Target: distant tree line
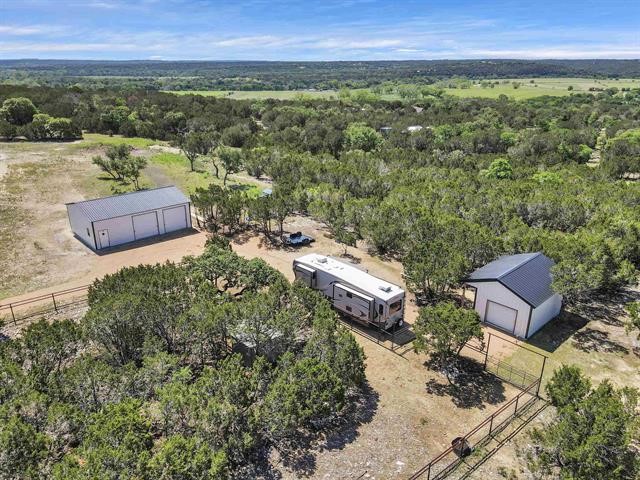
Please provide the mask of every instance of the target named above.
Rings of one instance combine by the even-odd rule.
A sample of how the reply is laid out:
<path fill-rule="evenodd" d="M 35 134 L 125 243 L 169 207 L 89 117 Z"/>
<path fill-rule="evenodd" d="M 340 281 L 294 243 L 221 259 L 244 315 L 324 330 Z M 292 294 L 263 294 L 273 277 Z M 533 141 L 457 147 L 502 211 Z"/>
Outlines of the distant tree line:
<path fill-rule="evenodd" d="M 540 77 L 640 78 L 640 60 L 491 60 L 438 60 L 319 62 L 239 62 L 209 61 L 187 62 L 153 61 L 136 62 L 53 60 L 0 60 L 0 82 L 38 86 L 77 86 L 88 89 L 133 88 L 163 90 L 279 90 L 359 88 L 372 87 L 388 81 L 407 83 L 427 84 L 454 77 L 462 77 L 470 79 Z"/>

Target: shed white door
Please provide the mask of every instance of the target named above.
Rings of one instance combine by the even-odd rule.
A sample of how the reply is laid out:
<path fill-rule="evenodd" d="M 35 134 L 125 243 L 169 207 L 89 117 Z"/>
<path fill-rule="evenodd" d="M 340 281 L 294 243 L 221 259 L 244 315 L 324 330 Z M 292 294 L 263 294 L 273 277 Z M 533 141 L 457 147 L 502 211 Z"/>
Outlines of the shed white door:
<path fill-rule="evenodd" d="M 159 234 L 157 216 L 156 211 L 133 216 L 132 218 L 133 222 L 134 234 L 135 239 L 137 240 L 157 235 Z"/>
<path fill-rule="evenodd" d="M 174 207 L 163 210 L 165 232 L 170 232 L 180 230 L 187 228 L 187 220 L 186 209 L 184 205 L 180 205 L 182 206 Z"/>
<path fill-rule="evenodd" d="M 99 242 L 98 248 L 103 249 L 101 248 L 106 248 L 110 246 L 110 243 L 108 230 L 104 229 L 105 230 L 99 230 L 98 233 L 98 244 Z"/>
<path fill-rule="evenodd" d="M 513 333 L 515 329 L 517 314 L 517 310 L 495 302 L 488 300 L 486 305 L 485 322 L 503 330 Z"/>

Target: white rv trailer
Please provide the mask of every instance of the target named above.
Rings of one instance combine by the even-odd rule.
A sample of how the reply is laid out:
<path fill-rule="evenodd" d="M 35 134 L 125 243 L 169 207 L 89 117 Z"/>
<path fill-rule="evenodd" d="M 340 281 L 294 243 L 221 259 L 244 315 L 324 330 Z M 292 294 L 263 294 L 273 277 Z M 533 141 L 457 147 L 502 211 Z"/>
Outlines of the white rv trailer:
<path fill-rule="evenodd" d="M 385 329 L 389 329 L 396 325 L 402 326 L 403 321 L 405 292 L 400 287 L 373 276 L 353 266 L 323 255 L 312 253 L 293 260 L 293 268 L 296 280 L 300 280 L 310 287 L 323 293 L 332 303 L 335 308 L 358 321 L 365 323 L 370 323 Z"/>

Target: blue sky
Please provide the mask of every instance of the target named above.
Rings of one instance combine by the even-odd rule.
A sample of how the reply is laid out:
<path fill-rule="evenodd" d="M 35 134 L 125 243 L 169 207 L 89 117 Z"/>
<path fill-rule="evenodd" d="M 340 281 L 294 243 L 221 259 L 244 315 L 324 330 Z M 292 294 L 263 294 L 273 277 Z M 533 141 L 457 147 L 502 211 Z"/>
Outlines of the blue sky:
<path fill-rule="evenodd" d="M 138 59 L 259 60 L 375 60 L 489 58 L 640 58 L 640 0 L 573 0 L 485 1 L 425 0 L 421 1 L 337 0 L 312 1 L 256 0 L 214 1 L 192 0 L 0 0 L 0 58 Z"/>

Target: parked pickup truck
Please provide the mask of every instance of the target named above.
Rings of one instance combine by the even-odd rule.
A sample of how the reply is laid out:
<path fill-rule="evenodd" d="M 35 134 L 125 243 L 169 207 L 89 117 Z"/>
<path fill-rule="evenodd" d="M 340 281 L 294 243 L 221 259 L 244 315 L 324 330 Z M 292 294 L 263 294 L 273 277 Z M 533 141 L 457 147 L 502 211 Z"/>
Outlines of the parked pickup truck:
<path fill-rule="evenodd" d="M 302 231 L 283 236 L 283 241 L 285 245 L 294 246 L 301 246 L 308 245 L 316 240 L 314 238 L 307 235 L 302 234 Z"/>

